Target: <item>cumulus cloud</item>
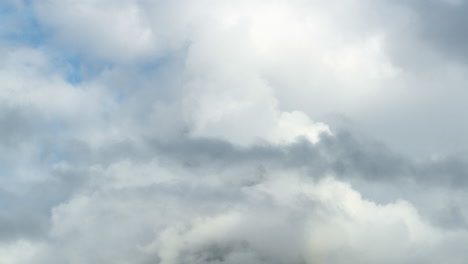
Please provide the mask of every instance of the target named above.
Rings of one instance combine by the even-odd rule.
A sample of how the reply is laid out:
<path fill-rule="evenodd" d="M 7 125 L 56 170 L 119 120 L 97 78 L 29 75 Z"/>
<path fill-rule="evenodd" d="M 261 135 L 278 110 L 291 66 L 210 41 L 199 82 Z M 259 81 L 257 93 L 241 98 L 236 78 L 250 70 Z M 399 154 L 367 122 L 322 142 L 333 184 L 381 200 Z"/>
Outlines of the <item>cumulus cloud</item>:
<path fill-rule="evenodd" d="M 39 1 L 4 1 L 0 6 L 0 167 L 0 263 L 12 264 L 47 263 L 153 263 L 170 264 L 197 263 L 462 263 L 466 257 L 468 212 L 465 208 L 468 170 L 465 112 L 466 62 L 463 33 L 464 1 L 327 1 L 211 1 L 43 0 Z"/>
<path fill-rule="evenodd" d="M 69 200 L 54 208 L 51 217 L 52 224 L 49 234 L 51 240 L 45 245 L 39 244 L 39 254 L 34 256 L 35 263 L 60 263 L 64 261 L 96 263 L 108 261 L 147 263 L 256 263 L 313 263 L 317 261 L 332 263 L 358 262 L 407 263 L 420 263 L 452 259 L 448 263 L 457 263 L 464 255 L 464 251 L 457 247 L 448 249 L 445 244 L 463 244 L 467 238 L 466 231 L 447 229 L 427 221 L 410 202 L 398 199 L 381 204 L 367 200 L 348 184 L 333 178 L 333 173 L 316 178 L 296 166 L 288 168 L 265 160 L 260 164 L 250 161 L 239 162 L 228 161 L 223 165 L 209 165 L 205 162 L 183 166 L 176 160 L 154 158 L 144 162 L 119 161 L 106 168 L 95 167 L 92 171 L 94 180 Z"/>

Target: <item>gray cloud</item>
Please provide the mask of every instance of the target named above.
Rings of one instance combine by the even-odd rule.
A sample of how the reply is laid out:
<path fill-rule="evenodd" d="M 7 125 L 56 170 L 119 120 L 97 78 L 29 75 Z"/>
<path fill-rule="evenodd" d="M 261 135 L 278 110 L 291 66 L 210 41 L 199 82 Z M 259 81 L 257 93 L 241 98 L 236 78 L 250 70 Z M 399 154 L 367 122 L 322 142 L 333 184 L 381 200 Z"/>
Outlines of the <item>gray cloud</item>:
<path fill-rule="evenodd" d="M 465 4 L 448 1 L 348 1 L 344 2 L 298 1 L 161 1 L 93 0 L 81 2 L 73 1 L 9 1 L 16 8 L 7 21 L 26 21 L 47 33 L 34 40 L 9 38 L 5 27 L 0 28 L 0 159 L 0 257 L 2 264 L 57 263 L 157 263 L 166 264 L 199 263 L 464 263 L 468 233 L 467 187 L 468 165 L 464 132 L 468 126 L 463 122 L 466 74 L 462 23 Z M 17 10 L 25 10 L 30 17 L 15 18 Z M 333 123 L 344 116 L 351 121 L 341 126 Z M 71 82 L 69 74 L 80 76 Z"/>
<path fill-rule="evenodd" d="M 349 183 L 368 197 L 383 201 L 377 208 L 362 199 L 364 207 L 370 206 L 368 210 L 387 210 L 390 218 L 403 216 L 416 219 L 406 223 L 410 229 L 426 225 L 422 222 L 412 226 L 419 217 L 427 217 L 434 225 L 427 228 L 439 230 L 426 232 L 460 232 L 460 238 L 453 238 L 449 235 L 435 243 L 449 243 L 453 239 L 463 240 L 466 224 L 462 204 L 449 199 L 432 205 L 431 197 L 437 195 L 439 189 L 456 193 L 464 184 L 458 181 L 466 167 L 461 160 L 448 159 L 438 162 L 416 163 L 387 149 L 384 145 L 357 138 L 344 132 L 332 136 L 323 136 L 320 142 L 314 145 L 304 139 L 285 146 L 261 144 L 243 148 L 221 140 L 181 138 L 177 141 L 161 142 L 151 140 L 146 144 L 121 143 L 96 150 L 86 147 L 63 154 L 67 164 L 79 164 L 84 168 L 65 166 L 54 173 L 58 178 L 35 186 L 20 199 L 6 199 L 10 205 L 20 206 L 20 212 L 9 211 L 8 216 L 29 221 L 10 220 L 5 226 L 4 240 L 9 241 L 20 238 L 39 241 L 34 255 L 37 263 L 59 263 L 65 261 L 105 262 L 117 259 L 139 263 L 237 263 L 241 261 L 248 263 L 305 263 L 323 258 L 338 264 L 351 257 L 354 261 L 384 261 L 380 256 L 370 255 L 358 248 L 343 248 L 335 252 L 326 250 L 307 253 L 304 232 L 319 232 L 308 239 L 319 239 L 323 236 L 338 236 L 329 250 L 343 242 L 338 234 L 320 234 L 329 223 L 346 234 L 346 227 L 329 220 L 338 217 L 354 217 L 351 212 L 333 207 L 328 199 L 321 192 L 347 195 L 352 190 L 343 185 L 327 182 L 330 176 Z M 406 255 L 406 249 L 401 248 L 403 253 L 388 260 L 404 263 L 429 261 L 422 255 Z M 456 255 L 460 257 L 464 251 L 455 247 L 449 250 L 438 246 L 437 256 Z M 394 199 L 404 199 L 415 205 L 422 216 L 415 215 Z M 395 240 L 403 244 L 420 242 L 404 242 L 404 231 L 397 228 Z M 372 189 L 390 191 L 393 185 L 396 190 L 388 199 L 385 193 L 372 194 Z M 383 223 L 376 221 L 369 225 L 376 228 Z M 392 206 L 402 211 L 394 215 L 391 210 Z M 34 201 L 31 207 L 20 204 L 24 202 Z M 439 211 L 441 204 L 452 211 Z M 77 141 L 64 148 L 72 150 Z M 426 256 L 429 249 L 419 245 Z M 351 195 L 343 200 L 356 199 Z M 463 195 L 460 201 L 466 201 Z"/>
<path fill-rule="evenodd" d="M 416 12 L 419 17 L 421 22 L 420 25 L 422 40 L 426 41 L 441 53 L 441 54 L 461 63 L 466 64 L 466 57 L 465 57 L 468 40 L 465 27 L 466 23 L 466 14 L 468 11 L 466 1 L 409 1 L 409 6 Z"/>

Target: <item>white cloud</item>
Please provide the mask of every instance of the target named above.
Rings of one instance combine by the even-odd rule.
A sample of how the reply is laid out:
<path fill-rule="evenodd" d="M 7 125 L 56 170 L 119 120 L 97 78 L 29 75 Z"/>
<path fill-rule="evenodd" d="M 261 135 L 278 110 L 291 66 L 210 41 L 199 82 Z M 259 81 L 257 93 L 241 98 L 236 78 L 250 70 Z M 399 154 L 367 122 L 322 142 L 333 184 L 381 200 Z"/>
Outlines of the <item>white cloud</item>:
<path fill-rule="evenodd" d="M 101 1 L 88 0 L 84 1 L 40 1 L 34 4 L 37 8 L 39 16 L 42 22 L 48 25 L 54 30 L 59 41 L 63 42 L 67 45 L 89 53 L 97 58 L 102 57 L 112 61 L 117 60 L 131 60 L 134 58 L 142 58 L 158 51 L 157 40 L 152 29 L 148 23 L 145 12 L 137 2 L 124 0 L 118 1 Z"/>
<path fill-rule="evenodd" d="M 14 243 L 7 245 L 3 245 L 0 249 L 0 264 L 19 264 L 28 263 L 37 251 L 38 250 L 38 246 L 34 244 L 24 240 L 19 240 Z"/>
<path fill-rule="evenodd" d="M 377 136 L 395 135 L 404 139 L 412 131 L 409 127 L 424 123 L 427 129 L 407 141 L 413 141 L 428 134 L 460 126 L 465 105 L 466 64 L 447 59 L 417 34 L 422 26 L 416 11 L 402 3 L 366 1 L 319 1 L 285 0 L 217 1 L 44 0 L 16 5 L 18 9 L 27 8 L 32 20 L 47 34 L 40 43 L 11 45 L 15 40 L 0 42 L 0 84 L 0 123 L 3 133 L 0 139 L 0 163 L 2 170 L 0 196 L 9 205 L 0 210 L 0 239 L 3 231 L 12 238 L 1 239 L 0 263 L 77 263 L 233 263 L 461 263 L 466 257 L 466 210 L 460 209 L 467 197 L 452 190 L 465 183 L 467 164 L 462 160 L 436 160 L 422 166 L 380 147 L 374 147 L 337 133 L 324 120 L 326 114 L 346 115 L 383 132 Z M 81 82 L 70 84 L 56 56 L 75 55 L 84 73 Z M 40 211 L 45 223 L 12 236 L 8 228 L 24 215 Z M 22 206 L 10 214 L 6 211 L 28 200 L 38 207 L 33 210 Z M 46 185 L 59 186 L 60 195 L 50 194 Z M 370 194 L 386 202 L 377 203 L 363 194 Z M 454 208 L 453 215 L 445 216 L 444 207 Z M 446 227 L 433 219 L 449 222 Z M 454 122 L 447 116 L 458 116 Z"/>
<path fill-rule="evenodd" d="M 156 58 L 166 53 L 170 54 L 183 47 L 187 47 L 185 68 L 179 69 L 187 79 L 186 95 L 181 100 L 185 106 L 184 117 L 192 127 L 194 136 L 212 136 L 247 145 L 259 139 L 275 142 L 284 140 L 272 139 L 285 133 L 277 132 L 283 112 L 302 112 L 314 119 L 329 111 L 353 111 L 362 107 L 362 102 L 369 103 L 382 89 L 381 85 L 399 74 L 384 52 L 384 34 L 361 27 L 355 16 L 345 15 L 344 9 L 352 10 L 358 14 L 368 16 L 362 5 L 352 1 L 345 3 L 343 7 L 332 4 L 276 1 L 271 3 L 261 1 L 221 2 L 208 1 L 196 4 L 190 1 L 169 2 L 89 1 L 77 3 L 73 2 L 38 2 L 36 6 L 42 21 L 56 31 L 55 35 L 62 39 L 68 39 L 67 45 L 95 58 L 138 62 Z M 239 134 L 235 127 L 242 124 L 251 128 Z M 312 139 L 308 132 L 302 132 L 285 139 L 290 142 L 292 137 L 302 134 Z M 353 33 L 348 33 L 344 25 L 350 28 Z M 335 19 L 335 15 L 344 15 L 339 19 Z"/>
<path fill-rule="evenodd" d="M 164 264 L 189 263 L 236 263 L 241 260 L 247 263 L 291 263 L 303 261 L 310 263 L 320 262 L 335 263 L 359 262 L 364 263 L 411 263 L 430 262 L 434 259 L 451 258 L 453 253 L 459 259 L 448 263 L 461 263 L 463 251 L 436 251 L 449 241 L 463 244 L 468 238 L 466 231 L 454 233 L 433 226 L 420 216 L 414 206 L 408 202 L 401 200 L 386 204 L 377 204 L 362 198 L 350 185 L 329 177 L 317 181 L 294 170 L 281 170 L 268 173 L 266 178 L 260 183 L 249 187 L 235 186 L 226 181 L 219 181 L 215 188 L 212 179 L 220 179 L 220 175 L 205 169 L 198 177 L 175 164 L 170 165 L 152 161 L 146 164 L 124 163 L 134 169 L 110 173 L 97 184 L 54 209 L 51 235 L 56 242 L 45 245 L 33 258 L 38 263 L 56 263 L 63 261 L 94 263 L 100 261 L 137 261 L 159 261 Z M 139 171 L 146 171 L 148 166 L 153 167 L 152 177 L 162 177 L 170 171 L 179 173 L 171 176 L 175 181 L 171 182 L 159 181 L 144 185 L 120 181 L 123 175 L 141 178 Z M 119 189 L 109 189 L 114 183 L 113 177 L 120 182 Z M 120 165 L 116 164 L 109 167 L 109 173 Z M 232 173 L 228 170 L 221 173 Z"/>
<path fill-rule="evenodd" d="M 42 50 L 27 48 L 12 48 L 4 46 L 1 51 L 3 59 L 0 66 L 0 79 L 3 87 L 0 91 L 0 100 L 11 106 L 24 107 L 26 108 L 31 107 L 43 113 L 49 117 L 66 117 L 79 118 L 80 115 L 85 116 L 93 115 L 99 111 L 99 102 L 102 98 L 98 90 L 79 86 L 74 86 L 67 82 L 57 68 Z"/>

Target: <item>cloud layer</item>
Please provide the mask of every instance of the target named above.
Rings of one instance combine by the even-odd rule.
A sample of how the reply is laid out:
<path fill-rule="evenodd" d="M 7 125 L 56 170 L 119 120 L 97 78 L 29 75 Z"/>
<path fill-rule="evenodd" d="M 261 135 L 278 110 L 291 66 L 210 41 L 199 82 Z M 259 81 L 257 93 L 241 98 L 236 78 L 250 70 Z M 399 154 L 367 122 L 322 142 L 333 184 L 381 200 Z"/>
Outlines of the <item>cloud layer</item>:
<path fill-rule="evenodd" d="M 464 263 L 468 233 L 467 189 L 468 167 L 465 113 L 467 58 L 463 24 L 467 6 L 464 1 L 433 0 L 427 1 L 308 1 L 298 0 L 202 1 L 54 0 L 35 1 L 9 0 L 0 3 L 0 238 L 0 264 L 58 263 L 158 263 L 165 264 L 202 263 L 300 263 Z"/>

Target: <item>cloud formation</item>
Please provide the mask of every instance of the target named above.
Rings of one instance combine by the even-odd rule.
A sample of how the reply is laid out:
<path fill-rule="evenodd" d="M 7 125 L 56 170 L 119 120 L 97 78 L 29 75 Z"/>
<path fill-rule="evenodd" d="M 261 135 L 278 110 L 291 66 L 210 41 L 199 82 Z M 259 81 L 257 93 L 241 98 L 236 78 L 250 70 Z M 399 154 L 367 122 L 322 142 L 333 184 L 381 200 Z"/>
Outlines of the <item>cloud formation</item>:
<path fill-rule="evenodd" d="M 211 1 L 44 0 L 36 1 L 8 0 L 0 3 L 0 264 L 111 263 L 172 264 L 195 263 L 297 263 L 464 263 L 468 238 L 467 209 L 468 166 L 465 113 L 466 56 L 463 23 L 467 7 L 464 1 L 433 0 L 429 1 L 314 1 L 292 0 Z"/>

